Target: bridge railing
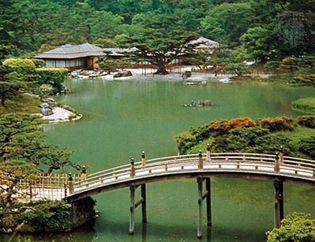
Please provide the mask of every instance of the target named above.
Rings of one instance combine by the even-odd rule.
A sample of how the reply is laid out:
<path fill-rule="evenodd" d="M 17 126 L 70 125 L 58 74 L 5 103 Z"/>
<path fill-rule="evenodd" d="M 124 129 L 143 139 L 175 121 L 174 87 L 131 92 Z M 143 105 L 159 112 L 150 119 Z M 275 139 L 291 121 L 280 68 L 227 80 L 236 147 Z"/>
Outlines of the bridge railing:
<path fill-rule="evenodd" d="M 248 169 L 253 170 L 247 165 L 256 164 L 255 169 L 258 173 L 259 168 L 258 165 L 264 167 L 269 167 L 271 173 L 275 173 L 276 160 L 275 155 L 269 154 L 245 153 L 212 153 L 210 154 L 202 154 L 202 159 L 203 165 L 216 164 L 220 164 L 217 169 L 223 169 L 223 165 L 236 165 L 236 167 L 229 169 L 232 171 L 246 170 L 246 165 L 244 166 L 246 162 Z M 138 177 L 145 175 L 147 176 L 154 172 L 160 171 L 165 173 L 170 171 L 173 167 L 179 167 L 183 170 L 189 171 L 186 165 L 195 166 L 190 169 L 192 170 L 196 170 L 196 166 L 198 166 L 199 158 L 198 154 L 191 154 L 187 155 L 183 155 L 157 158 L 147 160 L 143 168 L 140 161 L 134 163 L 135 175 Z M 92 186 L 98 186 L 104 183 L 114 183 L 132 179 L 130 172 L 131 168 L 130 164 L 123 165 L 91 174 L 83 181 L 75 183 L 75 188 L 85 190 Z M 315 178 L 315 161 L 311 160 L 285 156 L 280 163 L 280 167 L 285 166 L 286 171 L 296 176 L 304 176 L 297 171 L 304 171 L 308 172 L 307 175 L 312 174 Z"/>

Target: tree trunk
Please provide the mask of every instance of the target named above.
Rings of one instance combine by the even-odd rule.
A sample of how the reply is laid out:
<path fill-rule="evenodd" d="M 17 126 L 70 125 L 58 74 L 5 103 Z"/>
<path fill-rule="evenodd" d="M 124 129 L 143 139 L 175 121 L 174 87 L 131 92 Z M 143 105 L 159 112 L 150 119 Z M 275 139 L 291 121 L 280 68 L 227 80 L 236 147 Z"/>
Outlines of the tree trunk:
<path fill-rule="evenodd" d="M 158 71 L 157 69 L 156 74 L 165 75 L 169 73 L 166 71 L 166 68 L 165 63 L 159 63 L 155 65 L 158 67 Z"/>

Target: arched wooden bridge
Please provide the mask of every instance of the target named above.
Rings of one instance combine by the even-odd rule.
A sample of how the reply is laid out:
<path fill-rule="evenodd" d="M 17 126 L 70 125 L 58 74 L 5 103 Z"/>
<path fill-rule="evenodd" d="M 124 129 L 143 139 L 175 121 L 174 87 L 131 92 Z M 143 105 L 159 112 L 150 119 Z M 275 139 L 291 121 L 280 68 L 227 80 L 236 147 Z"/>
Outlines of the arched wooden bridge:
<path fill-rule="evenodd" d="M 135 209 L 142 204 L 142 210 L 143 222 L 146 222 L 146 184 L 152 182 L 160 181 L 169 179 L 188 178 L 197 178 L 198 188 L 198 219 L 197 236 L 201 237 L 202 200 L 206 199 L 208 225 L 211 225 L 211 190 L 210 177 L 219 176 L 226 176 L 253 178 L 262 178 L 269 179 L 274 181 L 275 195 L 275 226 L 280 226 L 280 221 L 283 217 L 283 181 L 290 180 L 315 184 L 315 161 L 304 159 L 285 156 L 278 156 L 267 154 L 241 153 L 209 153 L 201 154 L 173 156 L 146 160 L 144 166 L 141 161 L 131 164 L 116 167 L 91 174 L 84 179 L 77 182 L 71 182 L 65 194 L 69 202 L 75 201 L 96 194 L 122 188 L 129 187 L 131 203 L 130 210 L 130 224 L 129 231 L 131 235 L 134 231 L 134 223 Z M 135 200 L 135 190 L 140 186 L 141 188 L 141 199 L 137 203 Z M 206 192 L 203 194 L 202 188 L 204 179 L 206 182 Z"/>

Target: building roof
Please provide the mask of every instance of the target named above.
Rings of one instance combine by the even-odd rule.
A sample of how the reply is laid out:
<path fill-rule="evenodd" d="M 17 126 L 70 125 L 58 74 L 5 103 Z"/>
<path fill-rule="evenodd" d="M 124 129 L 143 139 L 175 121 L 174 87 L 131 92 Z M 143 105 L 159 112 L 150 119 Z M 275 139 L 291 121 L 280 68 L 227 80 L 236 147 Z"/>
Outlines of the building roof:
<path fill-rule="evenodd" d="M 193 40 L 188 43 L 188 45 L 192 45 L 196 46 L 193 48 L 198 49 L 216 49 L 220 47 L 220 44 L 217 42 L 206 38 L 201 36 L 197 40 Z"/>
<path fill-rule="evenodd" d="M 135 47 L 131 47 L 133 48 L 103 48 L 103 51 L 108 54 L 106 55 L 113 56 L 125 56 L 126 54 L 133 53 L 139 50 Z"/>
<path fill-rule="evenodd" d="M 105 55 L 102 49 L 102 48 L 96 46 L 88 43 L 83 43 L 85 44 L 78 45 L 74 45 L 68 44 L 61 46 L 49 51 L 36 55 L 35 58 L 42 59 L 73 59 L 87 57 L 96 56 L 100 56 Z"/>

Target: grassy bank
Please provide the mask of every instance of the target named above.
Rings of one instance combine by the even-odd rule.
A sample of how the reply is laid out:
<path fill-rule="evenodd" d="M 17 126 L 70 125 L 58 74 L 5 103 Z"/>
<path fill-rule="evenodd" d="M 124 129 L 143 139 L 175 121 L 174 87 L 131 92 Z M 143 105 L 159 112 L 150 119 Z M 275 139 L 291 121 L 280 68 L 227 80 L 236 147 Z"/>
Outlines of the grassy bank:
<path fill-rule="evenodd" d="M 296 100 L 292 102 L 292 108 L 295 109 L 308 112 L 315 112 L 315 97 L 309 97 L 307 98 L 303 98 Z"/>

